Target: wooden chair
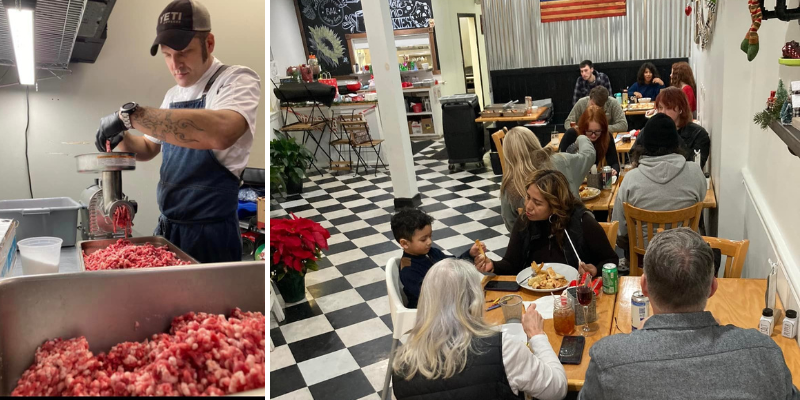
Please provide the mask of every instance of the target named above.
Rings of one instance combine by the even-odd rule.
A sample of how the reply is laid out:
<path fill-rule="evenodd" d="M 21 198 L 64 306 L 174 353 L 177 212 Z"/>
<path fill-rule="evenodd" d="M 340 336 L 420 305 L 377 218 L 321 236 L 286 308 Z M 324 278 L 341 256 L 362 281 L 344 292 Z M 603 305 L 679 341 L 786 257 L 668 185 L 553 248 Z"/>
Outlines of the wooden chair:
<path fill-rule="evenodd" d="M 491 135 L 493 141 L 497 149 L 498 155 L 500 159 L 502 172 L 505 173 L 505 162 L 502 142 L 505 137 L 505 133 L 507 132 L 507 128 L 504 127 L 503 129 L 498 131 Z"/>
<path fill-rule="evenodd" d="M 671 211 L 649 211 L 632 206 L 626 202 L 623 206 L 627 224 L 630 258 L 629 256 L 630 276 L 639 276 L 643 273 L 639 263 L 639 256 L 644 257 L 648 243 L 660 229 L 670 229 L 680 227 L 689 227 L 697 233 L 703 206 L 702 202 L 683 209 Z"/>
<path fill-rule="evenodd" d="M 612 249 L 616 248 L 617 235 L 619 222 L 617 221 L 613 221 L 609 223 L 603 222 L 599 222 L 600 226 L 605 230 L 606 234 Z"/>
<path fill-rule="evenodd" d="M 740 278 L 746 256 L 749 246 L 749 240 L 734 241 L 720 238 L 703 236 L 703 239 L 714 249 L 719 249 L 722 254 L 726 256 L 725 268 L 723 278 Z"/>

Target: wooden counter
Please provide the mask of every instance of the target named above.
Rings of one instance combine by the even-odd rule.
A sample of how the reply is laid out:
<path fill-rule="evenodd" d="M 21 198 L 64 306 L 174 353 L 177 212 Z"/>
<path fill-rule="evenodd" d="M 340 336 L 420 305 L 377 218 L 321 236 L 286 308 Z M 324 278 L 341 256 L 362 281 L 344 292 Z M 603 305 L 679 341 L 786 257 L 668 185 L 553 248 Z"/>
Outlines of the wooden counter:
<path fill-rule="evenodd" d="M 482 116 L 476 119 L 475 122 L 480 123 L 505 122 L 531 122 L 539 120 L 539 118 L 549 107 L 540 107 L 535 110 L 529 115 L 520 116 L 516 117 L 503 117 L 499 116 L 495 117 Z"/>
<path fill-rule="evenodd" d="M 766 289 L 766 279 L 748 279 L 718 278 L 718 290 L 708 301 L 706 310 L 711 312 L 721 325 L 732 325 L 743 328 L 757 328 L 764 305 L 764 296 Z M 632 293 L 641 289 L 639 277 L 620 277 L 620 284 L 614 311 L 614 318 L 616 322 L 612 327 L 612 334 L 625 333 L 631 333 L 630 310 L 630 301 Z M 794 385 L 800 387 L 800 349 L 796 339 L 789 339 L 780 335 L 782 320 L 775 323 L 775 329 L 771 337 L 782 350 L 787 365 L 791 372 Z M 776 299 L 776 308 L 783 309 L 780 299 Z"/>
<path fill-rule="evenodd" d="M 611 331 L 613 322 L 612 318 L 616 295 L 603 294 L 601 289 L 601 294 L 598 299 L 597 304 L 598 321 L 599 329 L 591 335 L 587 337 L 581 365 L 564 365 L 568 381 L 568 391 L 580 391 L 584 384 L 585 374 L 589 364 L 589 348 L 600 339 L 609 335 Z M 532 301 L 544 296 L 550 296 L 550 293 L 538 293 L 523 289 L 514 293 L 494 291 L 485 291 L 485 300 L 494 300 L 508 294 L 518 294 L 526 301 Z M 544 330 L 554 351 L 558 354 L 563 338 L 555 333 L 553 319 L 546 319 L 544 323 Z M 502 325 L 504 321 L 502 310 L 498 308 L 485 313 L 485 319 L 490 325 Z M 484 284 L 490 280 L 514 281 L 516 276 L 496 276 L 484 278 Z M 581 326 L 576 326 L 575 336 L 580 334 Z"/>

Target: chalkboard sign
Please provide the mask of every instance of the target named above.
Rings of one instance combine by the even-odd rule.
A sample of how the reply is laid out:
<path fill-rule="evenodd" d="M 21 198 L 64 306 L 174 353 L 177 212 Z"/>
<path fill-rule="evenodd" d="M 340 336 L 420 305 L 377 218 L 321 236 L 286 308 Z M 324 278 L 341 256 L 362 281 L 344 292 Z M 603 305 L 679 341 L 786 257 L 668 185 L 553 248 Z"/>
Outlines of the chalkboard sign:
<path fill-rule="evenodd" d="M 321 66 L 323 71 L 329 72 L 334 76 L 348 75 L 352 72 L 351 62 L 345 39 L 346 34 L 366 32 L 361 4 L 360 0 L 295 0 L 303 34 L 307 53 L 315 54 Z M 431 0 L 381 0 L 390 2 L 393 30 L 424 28 L 429 27 L 429 20 L 433 18 Z"/>

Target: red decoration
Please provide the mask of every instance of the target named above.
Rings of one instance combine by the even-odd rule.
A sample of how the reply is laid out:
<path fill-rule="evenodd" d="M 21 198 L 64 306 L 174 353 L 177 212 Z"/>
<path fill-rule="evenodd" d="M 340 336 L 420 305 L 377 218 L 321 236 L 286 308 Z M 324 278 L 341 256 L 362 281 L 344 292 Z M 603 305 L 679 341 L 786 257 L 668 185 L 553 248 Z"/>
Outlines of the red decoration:
<path fill-rule="evenodd" d="M 291 219 L 270 219 L 270 247 L 272 251 L 272 260 L 274 264 L 282 263 L 289 268 L 301 273 L 305 273 L 303 262 L 307 260 L 316 261 L 320 250 L 328 250 L 327 238 L 330 238 L 330 233 L 318 223 L 304 218 L 298 218 L 292 212 Z"/>
<path fill-rule="evenodd" d="M 685 9 L 685 12 L 686 16 L 691 16 L 689 15 L 693 12 L 692 11 L 691 3 L 688 3 Z"/>

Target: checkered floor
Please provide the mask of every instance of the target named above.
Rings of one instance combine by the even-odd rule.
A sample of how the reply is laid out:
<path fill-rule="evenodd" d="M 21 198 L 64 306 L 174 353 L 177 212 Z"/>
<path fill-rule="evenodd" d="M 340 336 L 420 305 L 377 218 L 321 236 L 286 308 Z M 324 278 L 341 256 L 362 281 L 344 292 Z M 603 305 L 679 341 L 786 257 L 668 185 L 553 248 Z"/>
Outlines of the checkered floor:
<path fill-rule="evenodd" d="M 321 270 L 306 275 L 306 300 L 285 306 L 286 319 L 279 323 L 271 320 L 270 335 L 276 347 L 270 354 L 270 398 L 287 399 L 334 399 L 339 400 L 380 399 L 391 342 L 392 325 L 388 302 L 384 268 L 390 258 L 403 254 L 391 233 L 390 218 L 394 211 L 391 179 L 387 173 L 379 172 L 376 177 L 372 175 L 313 176 L 305 182 L 303 194 L 284 199 L 271 199 L 271 218 L 285 217 L 289 212 L 318 222 L 330 231 L 329 250 L 319 264 Z M 486 243 L 491 258 L 500 260 L 508 243 L 508 233 L 500 216 L 499 190 L 501 177 L 493 174 L 489 167 L 449 173 L 447 162 L 430 158 L 445 146 L 439 140 L 414 155 L 418 186 L 422 199 L 422 208 L 436 219 L 433 228 L 434 245 L 452 254 L 460 254 L 471 246 L 476 238 Z M 475 168 L 476 164 L 467 164 L 467 168 Z"/>

